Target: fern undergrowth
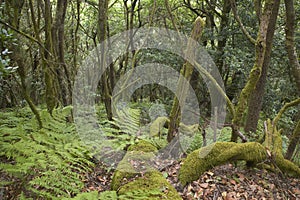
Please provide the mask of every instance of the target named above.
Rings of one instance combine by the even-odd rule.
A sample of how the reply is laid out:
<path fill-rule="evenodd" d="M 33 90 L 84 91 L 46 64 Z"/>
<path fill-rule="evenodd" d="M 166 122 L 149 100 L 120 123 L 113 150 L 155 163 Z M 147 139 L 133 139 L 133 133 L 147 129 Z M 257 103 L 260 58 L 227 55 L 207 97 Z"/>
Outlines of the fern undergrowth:
<path fill-rule="evenodd" d="M 1 162 L 0 166 L 1 174 L 0 185 L 2 193 L 5 187 L 13 191 L 1 198 L 22 199 L 26 198 L 33 199 L 60 199 L 63 197 L 70 197 L 79 193 L 84 186 L 82 179 L 84 174 L 90 170 L 94 165 L 91 161 L 91 155 L 81 143 L 76 133 L 74 124 L 66 123 L 66 117 L 70 116 L 71 110 L 70 106 L 65 108 L 55 110 L 52 117 L 44 110 L 40 111 L 43 122 L 43 128 L 39 130 L 35 120 L 27 107 L 16 111 L 5 111 L 0 113 L 0 132 L 1 136 L 0 141 L 0 154 Z"/>

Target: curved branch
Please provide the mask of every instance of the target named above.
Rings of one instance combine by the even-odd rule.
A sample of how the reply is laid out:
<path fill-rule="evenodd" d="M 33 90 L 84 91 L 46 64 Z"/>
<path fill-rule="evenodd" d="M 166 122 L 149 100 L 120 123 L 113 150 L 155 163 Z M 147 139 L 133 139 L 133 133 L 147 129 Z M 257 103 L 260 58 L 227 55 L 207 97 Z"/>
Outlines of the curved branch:
<path fill-rule="evenodd" d="M 280 110 L 276 116 L 273 121 L 273 126 L 275 127 L 277 124 L 283 113 L 290 107 L 295 106 L 299 104 L 300 104 L 300 98 L 297 99 L 285 104 Z"/>
<path fill-rule="evenodd" d="M 233 104 L 226 94 L 225 92 L 214 78 L 206 69 L 201 66 L 198 62 L 194 61 L 195 62 L 191 64 L 198 66 L 197 67 L 201 72 L 202 73 L 210 80 L 221 94 L 226 101 L 228 105 L 229 109 L 230 112 L 233 117 L 235 116 L 235 108 Z"/>
<path fill-rule="evenodd" d="M 45 47 L 42 43 L 35 38 L 25 33 L 10 25 L 0 19 L 0 24 L 2 24 L 15 32 L 23 36 L 32 41 L 36 43 L 46 51 L 52 56 L 52 55 Z"/>
<path fill-rule="evenodd" d="M 246 29 L 241 20 L 237 12 L 237 9 L 235 0 L 230 0 L 231 5 L 233 13 L 235 18 L 242 30 L 242 31 L 248 39 L 252 44 L 256 44 L 256 40 L 252 37 Z"/>

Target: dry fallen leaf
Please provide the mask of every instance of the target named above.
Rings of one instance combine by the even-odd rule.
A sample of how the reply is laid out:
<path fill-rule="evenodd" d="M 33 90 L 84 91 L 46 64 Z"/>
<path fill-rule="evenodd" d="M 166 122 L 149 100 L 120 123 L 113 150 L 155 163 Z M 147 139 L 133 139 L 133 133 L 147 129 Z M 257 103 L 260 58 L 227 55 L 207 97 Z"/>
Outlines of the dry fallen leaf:
<path fill-rule="evenodd" d="M 201 187 L 205 189 L 207 189 L 209 185 L 208 183 L 201 183 L 200 186 Z"/>

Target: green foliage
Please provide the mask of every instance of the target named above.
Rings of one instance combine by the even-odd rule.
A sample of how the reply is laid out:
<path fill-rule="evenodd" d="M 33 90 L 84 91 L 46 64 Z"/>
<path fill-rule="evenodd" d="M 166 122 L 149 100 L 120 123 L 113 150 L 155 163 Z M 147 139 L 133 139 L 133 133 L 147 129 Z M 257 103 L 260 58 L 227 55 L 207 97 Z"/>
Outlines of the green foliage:
<path fill-rule="evenodd" d="M 0 164 L 1 174 L 9 176 L 9 180 L 1 179 L 1 186 L 10 185 L 15 188 L 21 188 L 18 190 L 16 189 L 14 198 L 24 192 L 27 197 L 49 199 L 59 199 L 62 197 L 69 197 L 79 193 L 84 186 L 82 180 L 83 173 L 89 171 L 93 165 L 90 154 L 80 142 L 76 133 L 74 125 L 65 122 L 65 118 L 70 114 L 70 108 L 59 110 L 55 110 L 53 114 L 53 118 L 44 110 L 40 111 L 44 125 L 43 129 L 38 130 L 36 122 L 30 114 L 28 108 L 14 112 L 0 112 L 1 121 L 0 126 L 0 132 L 1 136 L 0 141 L 0 155 L 4 162 Z"/>
<path fill-rule="evenodd" d="M 159 189 L 155 188 L 151 190 L 138 190 L 130 191 L 126 193 L 119 196 L 119 199 L 122 200 L 141 199 L 139 200 L 148 199 L 161 199 L 162 195 L 162 193 Z"/>
<path fill-rule="evenodd" d="M 97 191 L 93 191 L 91 192 L 84 192 L 79 194 L 72 198 L 64 198 L 63 200 L 73 199 L 76 200 L 96 200 L 100 199 L 99 196 L 98 192 Z"/>
<path fill-rule="evenodd" d="M 11 66 L 10 61 L 9 55 L 12 53 L 9 49 L 12 44 L 14 44 L 14 43 L 16 39 L 14 39 L 12 34 L 9 30 L 5 29 L 1 24 L 0 26 L 0 79 L 2 76 L 6 76 L 10 73 L 15 72 L 18 67 L 15 67 Z M 2 9 L 0 4 L 0 10 Z"/>
<path fill-rule="evenodd" d="M 117 111 L 117 116 L 113 118 L 113 121 L 103 120 L 100 122 L 101 128 L 106 139 L 107 140 L 105 145 L 109 144 L 109 146 L 113 148 L 115 150 L 123 150 L 131 144 L 134 144 L 137 135 L 140 130 L 140 110 L 126 107 L 123 108 Z M 101 113 L 100 110 L 98 113 L 100 120 L 103 119 L 103 115 L 105 115 L 105 113 Z"/>

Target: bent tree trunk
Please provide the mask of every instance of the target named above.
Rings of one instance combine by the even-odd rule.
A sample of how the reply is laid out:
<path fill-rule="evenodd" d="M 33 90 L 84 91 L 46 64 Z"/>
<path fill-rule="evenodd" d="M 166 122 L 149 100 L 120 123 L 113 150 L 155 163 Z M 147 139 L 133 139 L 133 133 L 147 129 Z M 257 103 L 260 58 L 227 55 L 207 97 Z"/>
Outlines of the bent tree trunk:
<path fill-rule="evenodd" d="M 180 108 L 179 103 L 181 102 L 185 102 L 187 93 L 188 87 L 185 83 L 189 83 L 194 68 L 192 64 L 186 62 L 183 66 L 180 72 L 182 76 L 179 77 L 177 89 L 176 93 L 177 97 L 175 95 L 172 108 L 170 114 L 170 120 L 167 137 L 167 141 L 169 142 L 173 139 L 175 135 L 174 134 L 179 127 L 180 119 L 181 118 L 180 113 Z M 204 26 L 204 21 L 199 17 L 198 17 L 195 22 L 191 35 L 191 39 L 188 40 L 187 50 L 186 51 L 188 57 L 189 55 L 190 60 L 194 60 L 195 59 L 195 55 L 194 48 L 196 44 L 195 43 L 201 36 Z M 188 80 L 185 82 L 184 79 Z"/>
<path fill-rule="evenodd" d="M 16 48 L 13 48 L 13 60 L 15 60 L 18 65 L 18 67 L 17 71 L 20 78 L 21 83 L 20 85 L 22 89 L 22 93 L 23 97 L 28 104 L 37 121 L 38 125 L 40 129 L 43 127 L 42 121 L 39 113 L 36 107 L 32 101 L 28 92 L 28 90 L 26 84 L 26 76 L 24 60 L 21 56 L 26 54 L 19 52 L 21 51 Z"/>
<path fill-rule="evenodd" d="M 28 104 L 36 119 L 38 124 L 39 128 L 43 127 L 42 121 L 39 113 L 31 98 L 30 97 L 26 84 L 26 70 L 25 66 L 26 66 L 24 57 L 25 53 L 23 52 L 22 48 L 18 48 L 18 46 L 14 45 L 12 45 L 13 54 L 11 54 L 13 60 L 17 63 L 18 67 L 17 72 L 20 78 L 21 83 L 20 85 L 22 89 L 22 93 L 23 97 Z M 14 2 L 11 4 L 15 15 L 11 22 L 11 27 L 15 30 L 13 31 L 18 31 L 20 15 L 24 4 L 24 1 L 19 1 L 18 3 Z"/>

